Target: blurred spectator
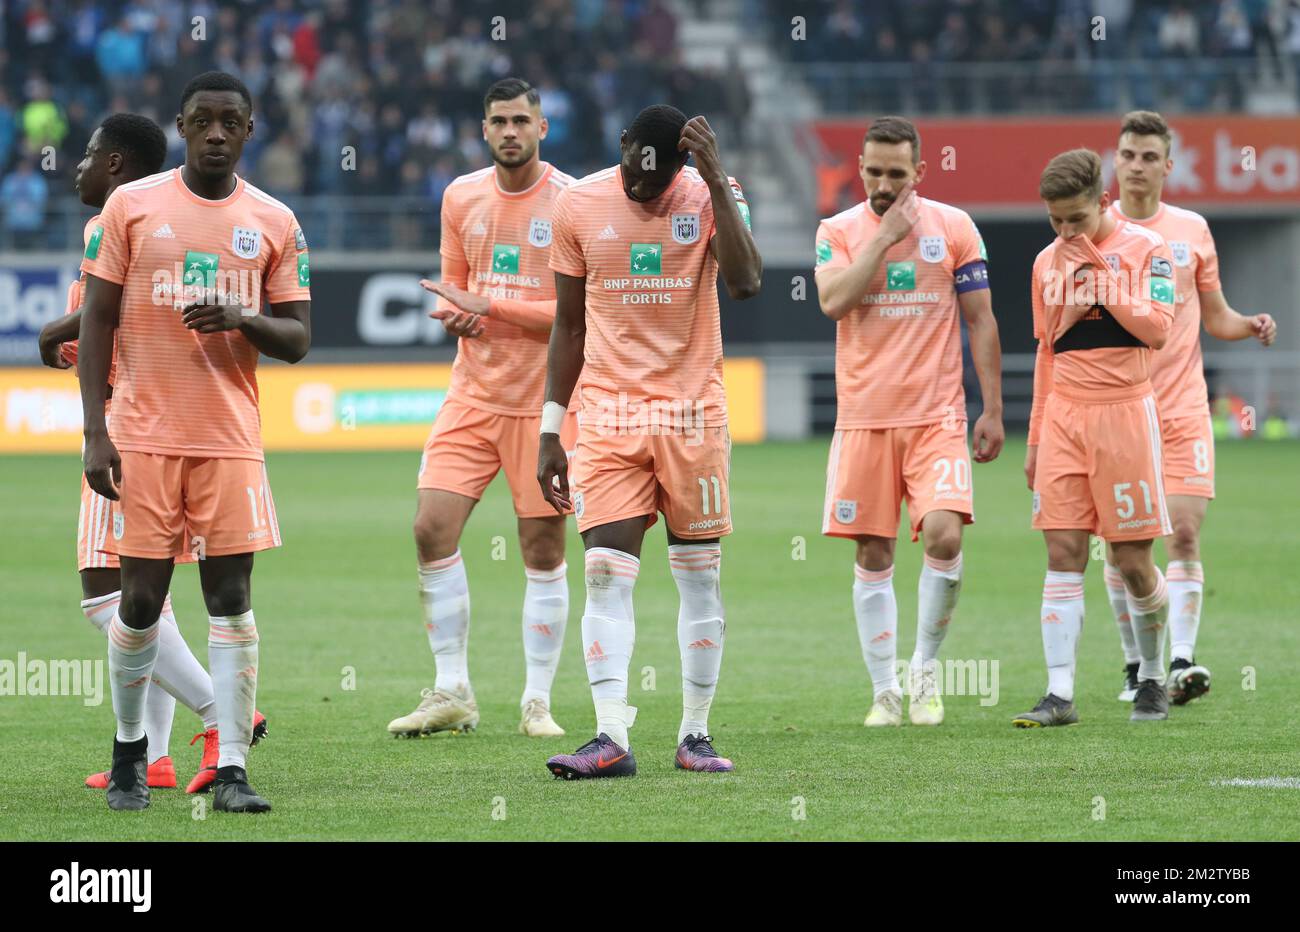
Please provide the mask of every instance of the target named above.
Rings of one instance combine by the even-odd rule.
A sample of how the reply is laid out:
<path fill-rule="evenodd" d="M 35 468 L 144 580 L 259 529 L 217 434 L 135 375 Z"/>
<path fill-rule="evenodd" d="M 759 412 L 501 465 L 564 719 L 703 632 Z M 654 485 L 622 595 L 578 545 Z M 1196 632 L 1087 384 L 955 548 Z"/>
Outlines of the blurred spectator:
<path fill-rule="evenodd" d="M 22 110 L 22 124 L 26 151 L 30 154 L 39 154 L 45 146 L 52 146 L 57 150 L 67 133 L 68 127 L 58 105 L 51 98 L 51 90 L 49 84 L 41 78 L 33 78 L 27 84 L 28 101 Z"/>
<path fill-rule="evenodd" d="M 146 55 L 146 45 L 141 35 L 133 31 L 127 18 L 123 17 L 118 23 L 100 36 L 96 45 L 96 60 L 101 73 L 106 80 L 115 85 L 129 84 L 144 73 L 147 64 Z"/>
<path fill-rule="evenodd" d="M 3 228 L 14 248 L 43 248 L 46 243 L 37 241 L 37 235 L 42 229 L 49 191 L 47 183 L 41 173 L 35 170 L 35 161 L 32 157 L 24 155 L 19 160 L 13 171 L 0 182 L 0 201 L 4 210 Z"/>

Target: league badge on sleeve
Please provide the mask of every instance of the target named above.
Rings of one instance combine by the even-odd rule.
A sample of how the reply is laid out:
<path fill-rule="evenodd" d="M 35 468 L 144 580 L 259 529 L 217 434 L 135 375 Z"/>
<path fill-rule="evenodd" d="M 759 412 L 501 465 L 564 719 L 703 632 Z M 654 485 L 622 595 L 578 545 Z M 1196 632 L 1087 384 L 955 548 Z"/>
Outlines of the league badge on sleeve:
<path fill-rule="evenodd" d="M 700 229 L 700 222 L 699 213 L 693 212 L 691 213 L 675 213 L 671 215 L 671 231 L 674 242 L 686 245 L 694 243 L 699 239 Z"/>
<path fill-rule="evenodd" d="M 946 240 L 941 236 L 922 236 L 919 240 L 920 254 L 925 261 L 931 263 L 938 263 L 946 257 Z"/>
<path fill-rule="evenodd" d="M 262 234 L 260 230 L 245 228 L 236 226 L 233 229 L 231 250 L 238 258 L 249 259 L 256 258 L 260 252 Z"/>
<path fill-rule="evenodd" d="M 552 224 L 550 220 L 535 218 L 531 218 L 528 238 L 530 245 L 540 248 L 550 246 L 552 239 Z"/>

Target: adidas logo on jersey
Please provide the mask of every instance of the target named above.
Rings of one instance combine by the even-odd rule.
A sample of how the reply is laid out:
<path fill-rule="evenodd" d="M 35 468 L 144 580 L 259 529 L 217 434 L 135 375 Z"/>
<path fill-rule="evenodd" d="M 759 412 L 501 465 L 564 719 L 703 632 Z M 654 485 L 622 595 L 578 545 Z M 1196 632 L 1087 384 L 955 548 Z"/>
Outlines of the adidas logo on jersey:
<path fill-rule="evenodd" d="M 471 235 L 479 236 L 486 235 L 487 231 L 485 226 L 481 221 L 475 223 L 471 230 Z"/>
<path fill-rule="evenodd" d="M 166 223 L 154 231 L 151 236 L 155 238 L 176 238 L 169 224 Z"/>
<path fill-rule="evenodd" d="M 607 224 L 605 228 L 600 232 L 596 238 L 598 240 L 611 240 L 619 238 L 611 224 Z"/>

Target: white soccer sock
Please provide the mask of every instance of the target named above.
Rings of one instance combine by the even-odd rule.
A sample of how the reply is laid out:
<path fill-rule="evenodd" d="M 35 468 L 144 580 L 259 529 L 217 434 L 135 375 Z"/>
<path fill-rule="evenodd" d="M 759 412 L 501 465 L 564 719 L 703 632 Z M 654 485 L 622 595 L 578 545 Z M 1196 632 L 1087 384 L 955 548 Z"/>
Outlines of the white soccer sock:
<path fill-rule="evenodd" d="M 632 607 L 632 592 L 639 569 L 639 559 L 627 553 L 609 548 L 590 548 L 585 555 L 586 603 L 581 625 L 584 655 L 597 716 L 597 733 L 604 732 L 621 747 L 628 748 L 627 676 L 635 639 L 635 625 Z"/>
<path fill-rule="evenodd" d="M 1048 692 L 1068 701 L 1073 700 L 1077 653 L 1084 617 L 1084 574 L 1076 572 L 1058 572 L 1049 570 L 1045 576 L 1040 620 L 1044 654 L 1048 670 Z"/>
<path fill-rule="evenodd" d="M 175 698 L 163 688 L 155 676 L 151 681 L 147 691 L 143 717 L 143 722 L 148 742 L 147 762 L 151 764 L 160 759 L 169 755 L 169 744 L 176 704 Z M 166 622 L 161 622 L 160 628 L 166 628 Z"/>
<path fill-rule="evenodd" d="M 1138 676 L 1140 680 L 1154 679 L 1164 683 L 1164 641 L 1169 605 L 1168 591 L 1165 579 L 1156 567 L 1157 583 L 1153 592 L 1139 598 L 1128 592 L 1129 611 L 1132 618 L 1131 625 L 1141 656 Z"/>
<path fill-rule="evenodd" d="M 876 698 L 887 690 L 900 690 L 896 665 L 897 605 L 892 583 L 893 567 L 877 571 L 868 570 L 854 563 L 855 579 L 853 590 L 853 601 L 860 644 Z"/>
<path fill-rule="evenodd" d="M 256 697 L 259 640 L 252 609 L 241 614 L 228 616 L 209 616 L 209 663 L 215 696 L 219 735 L 219 750 L 218 767 L 233 766 L 245 767 L 246 755 L 251 740 Z"/>
<path fill-rule="evenodd" d="M 116 611 L 108 626 L 108 660 L 113 707 L 117 722 L 117 739 L 122 742 L 134 742 L 145 736 L 143 717 L 150 681 L 158 652 L 158 620 L 144 629 L 133 629 L 124 624 Z"/>
<path fill-rule="evenodd" d="M 721 545 L 716 543 L 668 545 L 670 568 L 679 592 L 680 604 L 677 630 L 683 682 L 683 716 L 679 729 L 678 744 L 688 735 L 708 736 L 708 714 L 716 689 L 723 652 L 725 624 L 720 585 Z"/>
<path fill-rule="evenodd" d="M 164 690 L 192 711 L 202 720 L 205 731 L 217 727 L 217 713 L 212 678 L 188 646 L 177 624 L 168 595 L 162 608 L 160 634 L 160 648 L 153 678 Z"/>
<path fill-rule="evenodd" d="M 914 670 L 919 671 L 925 663 L 935 660 L 948 628 L 961 588 L 962 557 L 960 553 L 950 560 L 942 560 L 926 555 L 918 583 L 918 620 L 916 645 L 911 665 Z"/>
<path fill-rule="evenodd" d="M 1171 655 L 1173 659 L 1193 660 L 1203 601 L 1203 569 L 1200 561 L 1169 561 L 1167 569 L 1167 585 L 1169 601 L 1172 608 L 1171 629 Z"/>
<path fill-rule="evenodd" d="M 435 688 L 463 693 L 468 687 L 467 645 L 470 616 L 470 601 L 467 579 L 461 553 L 458 548 L 452 555 L 429 563 L 421 563 L 419 567 L 420 589 L 429 644 L 435 659 Z"/>
<path fill-rule="evenodd" d="M 1122 574 L 1111 563 L 1105 563 L 1104 580 L 1108 595 L 1108 598 L 1121 640 L 1126 665 L 1139 664 L 1141 656 L 1132 632 L 1131 617 L 1128 609 L 1127 594 Z"/>
<path fill-rule="evenodd" d="M 84 600 L 80 603 L 83 613 L 98 632 L 107 635 L 107 627 L 118 610 L 122 592 L 118 590 L 99 597 Z"/>
<path fill-rule="evenodd" d="M 526 685 L 520 702 L 521 707 L 534 699 L 541 699 L 549 705 L 552 684 L 561 655 L 569 609 L 569 593 L 566 576 L 567 564 L 563 562 L 558 567 L 548 570 L 525 568 L 526 584 L 523 610 L 523 642 L 526 665 Z"/>

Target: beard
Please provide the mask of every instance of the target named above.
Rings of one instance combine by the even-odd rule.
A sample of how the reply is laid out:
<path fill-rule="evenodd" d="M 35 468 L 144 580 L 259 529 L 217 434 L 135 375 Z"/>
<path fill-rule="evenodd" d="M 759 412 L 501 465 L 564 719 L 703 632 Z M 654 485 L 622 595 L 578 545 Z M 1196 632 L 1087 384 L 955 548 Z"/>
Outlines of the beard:
<path fill-rule="evenodd" d="M 494 161 L 506 167 L 516 167 L 525 163 L 533 156 L 533 151 L 521 145 L 519 152 L 507 153 L 493 150 L 492 155 Z"/>

